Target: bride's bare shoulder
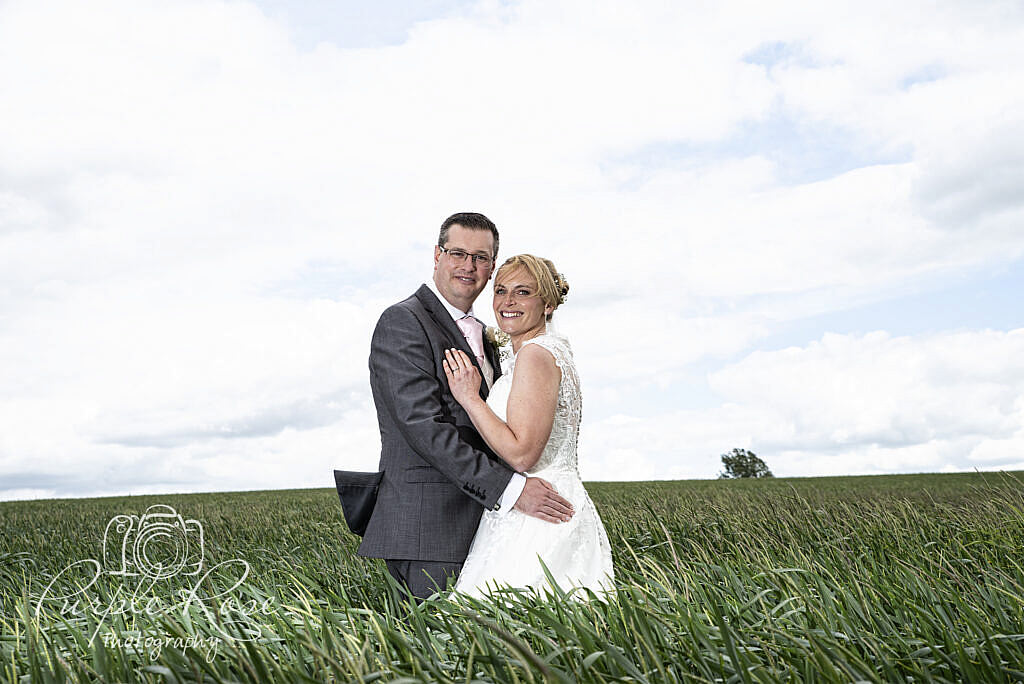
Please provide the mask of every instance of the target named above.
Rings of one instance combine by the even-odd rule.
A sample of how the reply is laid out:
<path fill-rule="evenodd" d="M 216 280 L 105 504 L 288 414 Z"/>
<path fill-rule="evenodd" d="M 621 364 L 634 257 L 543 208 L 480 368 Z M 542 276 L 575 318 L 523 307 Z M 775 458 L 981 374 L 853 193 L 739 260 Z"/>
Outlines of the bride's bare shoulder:
<path fill-rule="evenodd" d="M 518 372 L 533 374 L 534 373 L 557 376 L 561 373 L 553 352 L 538 342 L 531 344 L 524 344 L 516 356 L 516 368 Z"/>

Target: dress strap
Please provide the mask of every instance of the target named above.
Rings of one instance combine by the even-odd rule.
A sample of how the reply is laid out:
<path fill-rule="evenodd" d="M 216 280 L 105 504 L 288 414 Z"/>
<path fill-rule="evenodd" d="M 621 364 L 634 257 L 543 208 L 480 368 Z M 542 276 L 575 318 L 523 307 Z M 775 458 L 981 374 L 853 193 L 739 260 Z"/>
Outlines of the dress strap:
<path fill-rule="evenodd" d="M 536 344 L 542 347 L 551 353 L 558 367 L 562 368 L 565 363 L 572 361 L 572 351 L 567 339 L 563 337 L 549 334 L 543 334 L 523 342 L 523 346 L 530 344 Z"/>

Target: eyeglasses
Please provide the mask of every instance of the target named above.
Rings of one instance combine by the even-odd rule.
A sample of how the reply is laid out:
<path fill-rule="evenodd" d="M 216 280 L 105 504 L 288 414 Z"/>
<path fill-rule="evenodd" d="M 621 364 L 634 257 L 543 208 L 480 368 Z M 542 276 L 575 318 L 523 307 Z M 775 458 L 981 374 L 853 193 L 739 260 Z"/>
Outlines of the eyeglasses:
<path fill-rule="evenodd" d="M 449 249 L 439 245 L 439 249 L 446 254 L 453 260 L 458 263 L 462 263 L 466 261 L 467 257 L 472 257 L 472 262 L 474 267 L 481 265 L 488 268 L 493 262 L 492 257 L 486 255 L 476 254 L 472 254 L 460 249 Z"/>

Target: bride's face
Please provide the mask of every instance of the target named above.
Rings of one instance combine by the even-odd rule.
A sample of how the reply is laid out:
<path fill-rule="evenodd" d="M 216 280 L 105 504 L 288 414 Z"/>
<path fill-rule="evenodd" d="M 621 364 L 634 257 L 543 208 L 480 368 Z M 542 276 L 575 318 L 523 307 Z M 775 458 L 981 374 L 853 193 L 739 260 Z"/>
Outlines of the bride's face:
<path fill-rule="evenodd" d="M 545 315 L 551 311 L 544 303 L 538 293 L 537 283 L 525 268 L 517 268 L 508 272 L 503 272 L 496 282 L 494 289 L 493 308 L 498 325 L 501 330 L 513 336 L 518 336 L 543 330 L 545 326 Z"/>

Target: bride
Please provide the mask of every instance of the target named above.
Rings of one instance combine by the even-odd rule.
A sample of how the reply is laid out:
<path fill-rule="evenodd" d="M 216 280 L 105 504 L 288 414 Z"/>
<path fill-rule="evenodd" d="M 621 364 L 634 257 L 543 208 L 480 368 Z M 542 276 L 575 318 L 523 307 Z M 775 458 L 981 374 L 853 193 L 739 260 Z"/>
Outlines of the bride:
<path fill-rule="evenodd" d="M 568 522 L 552 523 L 524 515 L 515 509 L 503 515 L 485 510 L 454 591 L 477 596 L 499 585 L 551 590 L 542 562 L 562 590 L 584 587 L 597 591 L 611 589 L 613 574 L 609 541 L 599 516 L 579 477 L 577 457 L 577 442 L 581 413 L 580 385 L 568 340 L 546 330 L 555 309 L 563 302 L 569 286 L 550 261 L 524 253 L 510 258 L 495 273 L 493 308 L 500 329 L 510 336 L 513 355 L 508 369 L 494 384 L 486 402 L 479 395 L 481 376 L 466 354 L 457 349 L 447 350 L 444 367 L 453 396 L 465 408 L 478 432 L 497 454 L 519 472 L 544 478 L 572 503 L 575 513 Z"/>

